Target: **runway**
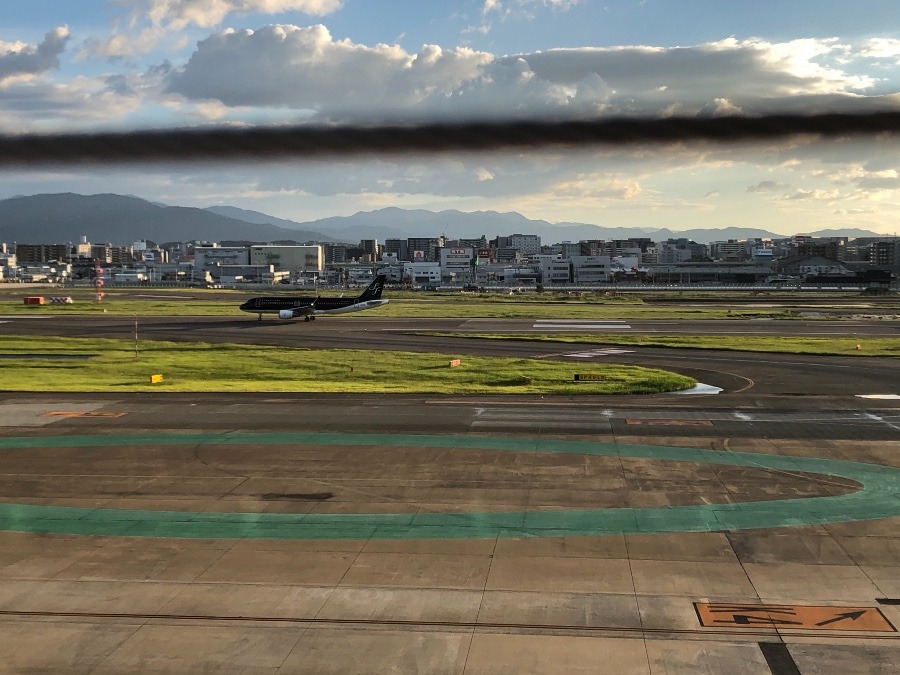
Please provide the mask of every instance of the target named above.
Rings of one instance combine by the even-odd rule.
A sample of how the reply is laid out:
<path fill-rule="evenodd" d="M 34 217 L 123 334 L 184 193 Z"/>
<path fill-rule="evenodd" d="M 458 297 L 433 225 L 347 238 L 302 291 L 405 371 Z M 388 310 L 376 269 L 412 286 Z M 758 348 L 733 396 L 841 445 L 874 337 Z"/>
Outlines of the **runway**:
<path fill-rule="evenodd" d="M 0 645 L 7 669 L 74 672 L 189 671 L 292 673 L 433 672 L 440 673 L 893 672 L 900 656 L 900 458 L 900 402 L 858 396 L 897 393 L 897 359 L 850 356 L 827 358 L 637 347 L 577 357 L 600 346 L 466 340 L 448 334 L 499 330 L 482 320 L 403 321 L 357 317 L 306 324 L 183 318 L 141 321 L 143 338 L 424 351 L 632 362 L 686 372 L 725 390 L 716 395 L 532 397 L 286 394 L 0 394 Z M 104 317 L 64 322 L 26 319 L 0 324 L 0 332 L 132 336 L 128 318 Z M 820 327 L 862 336 L 892 330 L 891 325 Z M 785 330 L 771 322 L 729 322 L 720 329 Z M 630 330 L 672 330 L 654 323 L 629 321 Z M 680 327 L 707 333 L 710 325 L 686 322 Z M 789 322 L 796 330 L 814 330 L 815 324 Z M 532 321 L 502 323 L 529 330 Z"/>

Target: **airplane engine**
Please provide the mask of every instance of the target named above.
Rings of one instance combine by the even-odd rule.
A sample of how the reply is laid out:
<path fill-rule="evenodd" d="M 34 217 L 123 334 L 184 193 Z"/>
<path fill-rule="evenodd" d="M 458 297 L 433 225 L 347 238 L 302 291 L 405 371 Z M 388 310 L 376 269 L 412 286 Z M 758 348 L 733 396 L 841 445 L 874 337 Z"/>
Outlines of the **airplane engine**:
<path fill-rule="evenodd" d="M 287 320 L 295 318 L 293 310 L 281 310 L 277 313 L 280 319 Z"/>

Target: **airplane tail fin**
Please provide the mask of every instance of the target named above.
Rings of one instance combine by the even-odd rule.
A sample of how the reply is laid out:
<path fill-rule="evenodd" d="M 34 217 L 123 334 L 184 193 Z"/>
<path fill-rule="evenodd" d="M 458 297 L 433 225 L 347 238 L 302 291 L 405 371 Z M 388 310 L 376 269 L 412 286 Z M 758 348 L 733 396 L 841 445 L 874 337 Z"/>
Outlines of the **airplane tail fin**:
<path fill-rule="evenodd" d="M 357 301 L 362 302 L 370 300 L 376 300 L 380 299 L 384 286 L 386 275 L 378 275 L 368 287 L 363 292 L 359 297 Z"/>

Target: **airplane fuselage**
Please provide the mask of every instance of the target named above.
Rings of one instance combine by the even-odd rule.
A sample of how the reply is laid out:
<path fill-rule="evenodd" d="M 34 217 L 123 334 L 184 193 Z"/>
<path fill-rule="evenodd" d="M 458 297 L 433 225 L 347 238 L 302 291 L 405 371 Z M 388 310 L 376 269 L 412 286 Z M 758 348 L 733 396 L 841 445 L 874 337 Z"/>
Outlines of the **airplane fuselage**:
<path fill-rule="evenodd" d="M 242 311 L 258 314 L 260 319 L 264 313 L 277 314 L 279 318 L 286 320 L 302 318 L 307 321 L 314 319 L 316 315 L 349 313 L 379 307 L 390 302 L 380 298 L 385 279 L 380 275 L 360 296 L 345 298 L 341 297 L 279 296 L 257 297 L 251 298 L 239 306 Z"/>

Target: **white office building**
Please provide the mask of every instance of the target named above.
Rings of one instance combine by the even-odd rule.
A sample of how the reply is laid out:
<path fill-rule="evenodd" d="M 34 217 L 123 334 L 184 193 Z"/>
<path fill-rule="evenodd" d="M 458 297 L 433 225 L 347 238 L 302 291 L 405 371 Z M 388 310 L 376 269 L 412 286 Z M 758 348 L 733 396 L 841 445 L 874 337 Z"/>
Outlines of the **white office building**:
<path fill-rule="evenodd" d="M 252 245 L 250 249 L 250 257 L 249 264 L 254 265 L 274 265 L 276 271 L 288 272 L 295 276 L 305 272 L 322 272 L 324 268 L 324 250 L 322 245 Z"/>
<path fill-rule="evenodd" d="M 572 267 L 572 281 L 575 285 L 598 283 L 604 283 L 608 281 L 611 262 L 611 256 L 573 256 L 570 260 Z"/>
<path fill-rule="evenodd" d="M 561 284 L 567 284 L 571 282 L 572 274 L 572 270 L 571 259 L 542 258 L 540 262 L 540 267 L 542 275 L 542 284 L 546 285 Z"/>
<path fill-rule="evenodd" d="M 419 284 L 432 284 L 439 285 L 441 281 L 441 265 L 437 262 L 408 262 L 403 265 L 405 279 L 414 285 Z"/>
<path fill-rule="evenodd" d="M 472 274 L 474 255 L 474 248 L 464 247 L 466 248 L 444 248 L 440 249 L 440 265 L 443 278 L 455 280 L 470 278 Z"/>
<path fill-rule="evenodd" d="M 225 247 L 215 246 L 197 246 L 194 250 L 194 266 L 197 276 L 201 276 L 207 272 L 212 273 L 214 277 L 218 278 L 220 268 L 224 266 L 246 266 L 250 264 L 249 249 L 245 246 Z"/>

